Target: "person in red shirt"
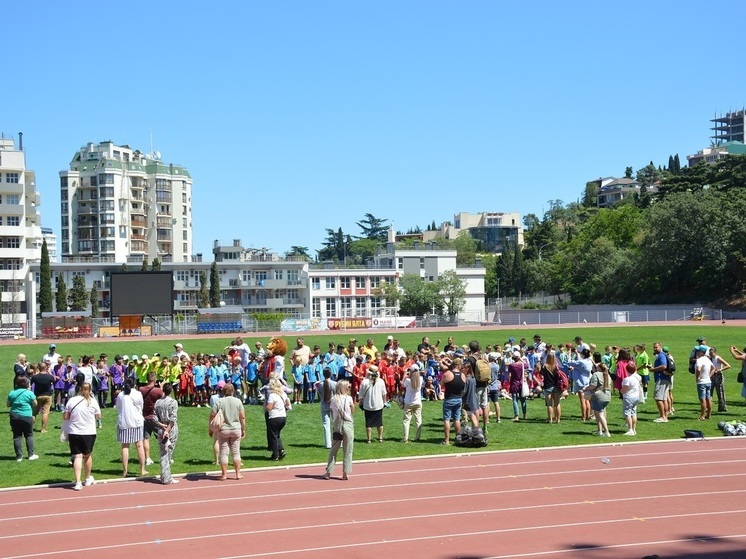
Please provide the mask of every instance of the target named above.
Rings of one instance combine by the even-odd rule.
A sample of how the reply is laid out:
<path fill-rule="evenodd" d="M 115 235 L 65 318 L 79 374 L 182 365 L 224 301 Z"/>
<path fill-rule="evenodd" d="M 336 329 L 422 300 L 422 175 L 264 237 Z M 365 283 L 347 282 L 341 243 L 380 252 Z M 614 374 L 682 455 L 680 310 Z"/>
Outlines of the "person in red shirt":
<path fill-rule="evenodd" d="M 355 359 L 356 363 L 353 368 L 353 374 L 352 383 L 353 391 L 352 389 L 353 398 L 357 403 L 357 395 L 363 380 L 367 374 L 367 365 L 363 361 L 363 355 L 356 355 Z"/>

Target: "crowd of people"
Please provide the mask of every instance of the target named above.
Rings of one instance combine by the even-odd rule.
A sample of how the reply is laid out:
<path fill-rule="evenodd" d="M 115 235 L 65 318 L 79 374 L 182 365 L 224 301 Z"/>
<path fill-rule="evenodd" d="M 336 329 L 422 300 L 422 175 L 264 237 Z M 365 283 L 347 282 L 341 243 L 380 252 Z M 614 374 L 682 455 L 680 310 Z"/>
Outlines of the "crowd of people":
<path fill-rule="evenodd" d="M 415 349 L 403 349 L 392 335 L 379 351 L 371 337 L 362 344 L 352 337 L 346 345 L 329 343 L 326 353 L 317 345 L 311 349 L 300 336 L 290 354 L 288 375 L 283 358 L 268 354 L 260 341 L 251 349 L 239 336 L 220 354 L 187 353 L 179 342 L 170 355 L 116 355 L 110 363 L 107 355 L 74 357 L 58 355 L 55 343 L 38 363 L 30 364 L 22 353 L 15 364 L 14 388 L 7 399 L 16 459 L 22 462 L 24 439 L 29 461 L 38 459 L 34 445 L 34 425 L 40 416 L 40 432 L 46 432 L 50 410 L 63 412 L 63 436 L 69 443 L 76 491 L 93 483 L 92 454 L 103 407 L 111 406 L 118 412 L 117 439 L 120 444 L 123 475 L 128 475 L 130 445 L 135 445 L 141 477 L 152 463 L 150 439 L 158 440 L 162 484 L 178 483 L 169 470 L 178 438 L 178 407 L 210 407 L 209 429 L 222 479 L 226 479 L 231 456 L 236 479 L 241 477 L 240 441 L 246 437 L 246 405 L 263 405 L 268 448 L 272 460 L 282 460 L 287 455 L 281 434 L 293 405 L 319 404 L 323 444 L 329 451 L 325 479 L 331 477 L 339 450 L 343 451 L 343 479 L 351 475 L 355 408 L 363 410 L 367 444 L 384 442 L 383 410 L 393 404 L 402 408 L 401 442 L 419 441 L 422 434 L 422 406 L 425 401 L 442 401 L 443 445 L 450 445 L 465 424 L 471 429 L 486 431 L 491 419 L 499 424 L 502 419 L 501 400 L 509 399 L 514 423 L 528 419 L 529 400 L 543 401 L 548 424 L 561 423 L 563 399 L 578 398 L 582 422 L 595 422 L 597 437 L 611 437 L 606 409 L 614 397 L 621 399 L 627 437 L 637 435 L 637 409 L 652 393 L 659 416 L 653 421 L 663 424 L 675 412 L 673 390 L 677 362 L 667 347 L 656 341 L 649 356 L 645 342 L 631 348 L 607 346 L 601 351 L 578 336 L 570 343 L 552 345 L 536 334 L 531 342 L 510 337 L 503 343 L 483 346 L 477 341 L 458 346 L 451 337 L 443 346 L 424 337 Z M 700 336 L 688 357 L 688 370 L 694 374 L 700 406 L 700 421 L 712 417 L 712 392 L 717 398 L 718 412 L 727 411 L 723 372 L 732 366 Z M 741 363 L 740 382 L 746 369 L 746 351 L 730 346 L 730 355 Z M 746 382 L 741 395 L 746 398 Z"/>

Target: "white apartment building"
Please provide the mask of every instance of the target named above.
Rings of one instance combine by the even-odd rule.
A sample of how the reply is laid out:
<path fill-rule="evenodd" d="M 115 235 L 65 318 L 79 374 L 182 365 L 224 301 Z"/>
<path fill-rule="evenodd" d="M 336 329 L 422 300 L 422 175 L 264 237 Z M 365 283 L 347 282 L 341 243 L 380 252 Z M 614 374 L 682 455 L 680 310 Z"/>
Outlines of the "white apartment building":
<path fill-rule="evenodd" d="M 109 140 L 98 144 L 89 143 L 73 155 L 69 170 L 60 171 L 61 213 L 61 255 L 63 261 L 135 262 L 157 258 L 162 262 L 190 262 L 192 252 L 192 179 L 185 167 L 162 163 L 159 152 L 144 154 L 125 145 L 119 147 Z"/>
<path fill-rule="evenodd" d="M 17 325 L 26 322 L 29 308 L 33 311 L 33 291 L 28 286 L 26 281 L 29 271 L 30 264 L 40 262 L 42 238 L 40 225 L 41 219 L 38 210 L 40 203 L 40 196 L 36 191 L 34 170 L 27 170 L 21 135 L 20 133 L 17 148 L 13 139 L 0 138 L 0 291 L 2 306 L 0 310 L 0 317 L 3 327 L 7 325 Z M 27 332 L 16 332 L 24 336 Z"/>
<path fill-rule="evenodd" d="M 455 239 L 462 231 L 468 231 L 472 238 L 482 244 L 481 249 L 494 253 L 501 253 L 506 245 L 516 245 L 522 248 L 524 244 L 522 219 L 520 213 L 514 212 L 510 213 L 502 212 L 485 212 L 474 214 L 466 212 L 455 213 L 453 222 L 443 222 L 438 229 L 431 231 L 424 231 L 422 235 L 423 241 L 430 241 L 436 238 Z"/>
<path fill-rule="evenodd" d="M 58 259 L 58 252 L 57 237 L 51 228 L 42 227 L 41 230 L 43 240 L 45 240 L 47 244 L 47 248 L 49 253 L 50 262 L 56 262 Z"/>

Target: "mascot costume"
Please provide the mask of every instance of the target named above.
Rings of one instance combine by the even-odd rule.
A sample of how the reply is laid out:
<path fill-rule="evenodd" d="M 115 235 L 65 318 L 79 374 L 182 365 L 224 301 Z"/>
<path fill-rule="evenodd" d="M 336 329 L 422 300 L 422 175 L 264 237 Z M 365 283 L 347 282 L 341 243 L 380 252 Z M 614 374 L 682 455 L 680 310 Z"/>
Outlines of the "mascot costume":
<path fill-rule="evenodd" d="M 287 343 L 283 338 L 273 337 L 267 345 L 267 352 L 260 368 L 260 377 L 263 384 L 267 384 L 270 373 L 275 372 L 279 374 L 281 378 L 285 379 L 284 369 L 285 365 L 284 358 L 287 352 Z"/>

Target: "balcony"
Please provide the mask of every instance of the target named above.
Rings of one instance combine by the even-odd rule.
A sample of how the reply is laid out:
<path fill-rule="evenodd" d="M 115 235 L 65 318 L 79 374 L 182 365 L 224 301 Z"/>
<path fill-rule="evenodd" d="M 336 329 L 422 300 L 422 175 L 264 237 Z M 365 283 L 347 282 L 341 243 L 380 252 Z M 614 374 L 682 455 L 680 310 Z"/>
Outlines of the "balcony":
<path fill-rule="evenodd" d="M 132 217 L 130 222 L 132 227 L 146 227 L 147 225 L 147 220 L 144 218 L 140 218 Z"/>

